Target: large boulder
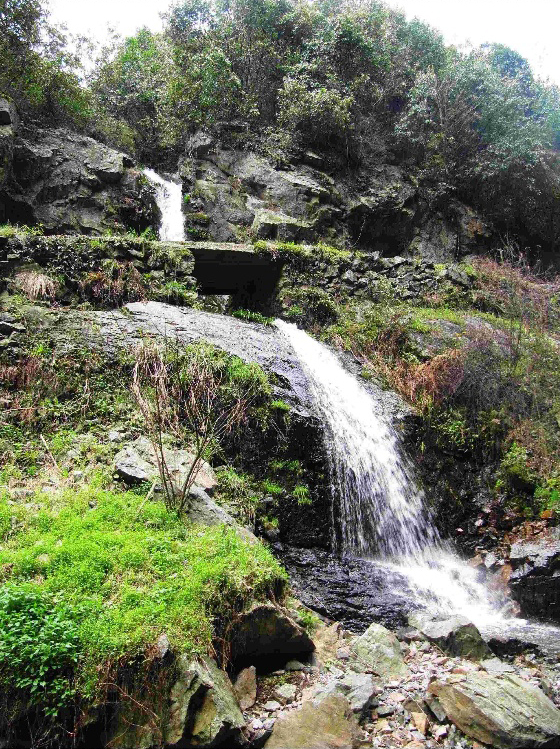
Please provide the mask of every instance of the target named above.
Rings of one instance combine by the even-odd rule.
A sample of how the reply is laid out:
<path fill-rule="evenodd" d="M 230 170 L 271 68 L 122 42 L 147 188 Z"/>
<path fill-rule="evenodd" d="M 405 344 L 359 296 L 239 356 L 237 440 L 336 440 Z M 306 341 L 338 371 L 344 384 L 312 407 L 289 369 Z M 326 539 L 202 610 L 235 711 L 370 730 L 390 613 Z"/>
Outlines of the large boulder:
<path fill-rule="evenodd" d="M 231 641 L 231 657 L 233 662 L 247 662 L 256 663 L 259 658 L 274 658 L 280 656 L 300 655 L 310 653 L 314 650 L 313 642 L 305 630 L 293 620 L 287 612 L 271 603 L 262 603 L 255 605 L 249 610 L 240 615 L 233 624 L 230 635 Z"/>
<path fill-rule="evenodd" d="M 414 614 L 409 617 L 409 623 L 418 630 L 431 642 L 450 655 L 477 660 L 492 657 L 492 652 L 476 626 L 466 618 L 458 615 L 443 619 L 434 619 L 426 618 L 420 614 Z"/>
<path fill-rule="evenodd" d="M 364 671 L 373 673 L 383 681 L 388 681 L 392 679 L 406 676 L 409 671 L 403 659 L 399 642 L 396 636 L 389 630 L 377 623 L 372 623 L 364 634 L 356 638 L 352 644 L 352 665 L 358 671 Z"/>
<path fill-rule="evenodd" d="M 433 681 L 428 688 L 429 695 L 435 697 L 449 719 L 468 736 L 486 744 L 503 749 L 556 749 L 560 744 L 560 712 L 542 691 L 514 675 L 492 676 L 483 672 L 474 672 L 462 677 L 456 677 L 447 681 Z"/>
<path fill-rule="evenodd" d="M 332 692 L 320 701 L 308 702 L 301 710 L 289 713 L 287 717 L 279 720 L 275 723 L 272 735 L 265 745 L 267 749 L 351 749 L 356 745 L 357 725 L 352 715 L 352 711 L 347 699 L 342 695 Z"/>
<path fill-rule="evenodd" d="M 229 746 L 235 743 L 245 723 L 227 674 L 219 669 L 211 658 L 196 660 L 184 655 L 174 665 L 175 678 L 167 688 L 161 686 L 154 694 L 155 698 L 142 709 L 138 710 L 139 701 L 122 700 L 119 704 L 112 733 L 107 745 L 117 749 L 146 749 L 163 744 L 170 747 L 209 749 L 216 747 Z"/>
<path fill-rule="evenodd" d="M 169 716 L 164 733 L 167 745 L 186 747 L 190 746 L 209 747 L 224 746 L 226 741 L 239 734 L 245 723 L 230 681 L 225 672 L 221 671 L 211 659 L 206 658 L 199 662 L 190 660 L 186 655 L 179 659 L 179 677 L 171 690 Z"/>

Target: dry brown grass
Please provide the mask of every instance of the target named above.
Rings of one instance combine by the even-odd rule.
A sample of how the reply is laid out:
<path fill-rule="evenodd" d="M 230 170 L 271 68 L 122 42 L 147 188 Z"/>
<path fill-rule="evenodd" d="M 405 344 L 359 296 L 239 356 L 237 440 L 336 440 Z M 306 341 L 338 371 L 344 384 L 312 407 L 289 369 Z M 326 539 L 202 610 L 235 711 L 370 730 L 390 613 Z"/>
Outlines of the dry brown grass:
<path fill-rule="evenodd" d="M 58 286 L 57 282 L 47 275 L 38 271 L 32 270 L 27 271 L 22 271 L 16 274 L 14 278 L 14 285 L 16 289 L 24 294 L 31 300 L 51 300 L 55 298 L 58 290 Z"/>

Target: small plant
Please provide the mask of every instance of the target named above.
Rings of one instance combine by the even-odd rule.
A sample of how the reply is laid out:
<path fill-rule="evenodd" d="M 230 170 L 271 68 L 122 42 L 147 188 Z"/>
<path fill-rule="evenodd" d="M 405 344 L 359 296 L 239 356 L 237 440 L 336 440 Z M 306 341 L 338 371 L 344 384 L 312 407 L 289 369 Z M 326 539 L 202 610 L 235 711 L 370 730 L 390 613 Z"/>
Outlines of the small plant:
<path fill-rule="evenodd" d="M 280 399 L 277 399 L 270 402 L 270 408 L 277 411 L 286 412 L 290 412 L 291 408 L 289 404 L 284 401 Z"/>
<path fill-rule="evenodd" d="M 277 496 L 282 495 L 284 491 L 283 487 L 278 484 L 267 479 L 262 482 L 262 489 L 265 493 L 273 496 Z"/>
<path fill-rule="evenodd" d="M 244 309 L 239 309 L 232 312 L 232 316 L 246 321 L 259 323 L 265 325 L 269 326 L 273 324 L 275 318 L 267 317 L 258 312 Z"/>
<path fill-rule="evenodd" d="M 299 505 L 308 505 L 312 504 L 312 500 L 310 494 L 308 486 L 304 485 L 296 485 L 292 491 L 292 495 L 297 501 Z"/>

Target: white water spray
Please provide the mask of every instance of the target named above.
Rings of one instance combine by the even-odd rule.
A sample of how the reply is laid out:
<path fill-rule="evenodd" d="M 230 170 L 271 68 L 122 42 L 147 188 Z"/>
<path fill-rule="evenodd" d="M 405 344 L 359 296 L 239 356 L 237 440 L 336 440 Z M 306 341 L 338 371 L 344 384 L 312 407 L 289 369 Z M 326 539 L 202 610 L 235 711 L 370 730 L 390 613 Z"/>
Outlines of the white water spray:
<path fill-rule="evenodd" d="M 340 507 L 341 552 L 372 560 L 385 566 L 389 575 L 394 572 L 396 581 L 404 576 L 416 601 L 438 615 L 462 614 L 481 627 L 502 619 L 497 602 L 484 585 L 477 581 L 476 571 L 453 554 L 440 538 L 427 510 L 422 492 L 417 488 L 411 466 L 400 452 L 398 435 L 377 411 L 372 397 L 353 376 L 346 371 L 337 357 L 326 347 L 291 324 L 277 320 L 276 325 L 290 341 L 308 376 L 314 399 L 325 421 L 329 443 L 329 457 L 332 477 Z"/>
<path fill-rule="evenodd" d="M 159 229 L 159 239 L 165 241 L 185 241 L 184 222 L 184 217 L 182 211 L 182 189 L 181 184 L 168 180 L 164 179 L 154 171 L 146 168 L 143 172 L 154 186 L 156 193 L 156 202 L 161 214 L 161 223 Z"/>

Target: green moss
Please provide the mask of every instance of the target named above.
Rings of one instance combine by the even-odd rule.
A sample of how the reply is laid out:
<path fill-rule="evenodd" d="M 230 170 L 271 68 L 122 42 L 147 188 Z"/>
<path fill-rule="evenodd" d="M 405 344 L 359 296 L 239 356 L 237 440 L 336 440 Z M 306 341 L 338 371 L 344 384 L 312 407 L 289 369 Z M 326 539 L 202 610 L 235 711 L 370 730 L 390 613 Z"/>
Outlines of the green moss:
<path fill-rule="evenodd" d="M 72 622 L 72 657 L 77 664 L 71 680 L 77 693 L 93 702 L 102 691 L 100 681 L 107 678 L 100 665 L 112 665 L 142 656 L 164 631 L 176 652 L 207 653 L 211 646 L 216 615 L 223 621 L 233 615 L 235 607 L 282 592 L 287 576 L 262 544 L 249 544 L 238 537 L 234 529 L 223 527 L 197 527 L 183 524 L 158 501 L 143 502 L 137 494 L 109 492 L 89 486 L 80 490 L 35 496 L 33 506 L 16 506 L 4 495 L 0 496 L 0 528 L 4 536 L 0 556 L 4 586 L 0 591 L 10 591 L 9 595 L 40 597 L 50 617 L 63 607 L 65 618 Z M 6 689 L 11 688 L 9 653 L 4 644 L 9 635 L 4 628 L 0 633 L 0 676 Z M 35 676 L 33 653 L 23 654 L 25 670 Z M 53 686 L 45 683 L 43 692 Z"/>

